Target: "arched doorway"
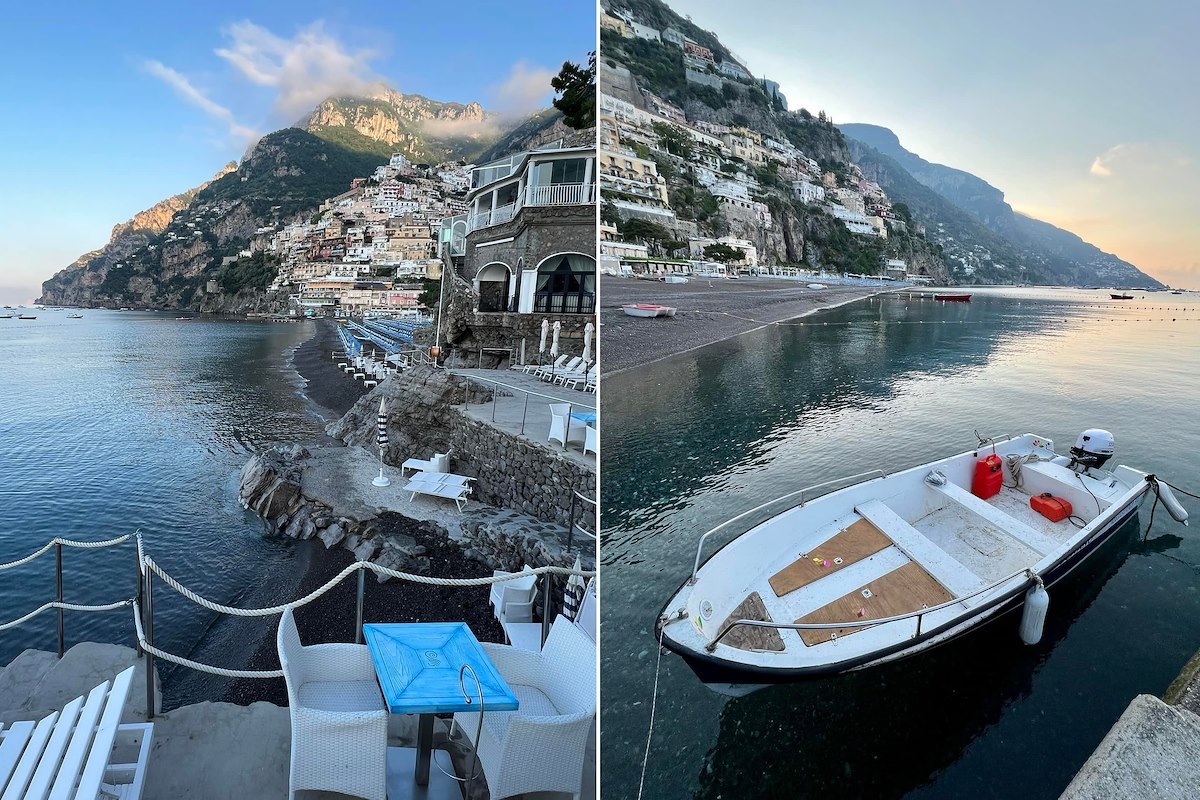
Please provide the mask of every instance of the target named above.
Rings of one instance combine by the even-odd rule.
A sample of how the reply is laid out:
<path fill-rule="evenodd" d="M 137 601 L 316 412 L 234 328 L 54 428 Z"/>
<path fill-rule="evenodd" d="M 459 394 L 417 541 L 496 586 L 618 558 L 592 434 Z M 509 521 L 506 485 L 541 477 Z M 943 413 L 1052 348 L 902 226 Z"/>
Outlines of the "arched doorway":
<path fill-rule="evenodd" d="M 540 313 L 575 314 L 590 314 L 595 312 L 596 265 L 595 258 L 579 253 L 560 253 L 543 260 L 537 267 L 537 285 L 534 298 L 534 311 Z"/>
<path fill-rule="evenodd" d="M 511 269 L 505 264 L 501 262 L 492 262 L 482 267 L 476 277 L 476 289 L 479 295 L 479 304 L 478 311 L 491 313 L 508 311 L 513 288 L 513 278 Z"/>

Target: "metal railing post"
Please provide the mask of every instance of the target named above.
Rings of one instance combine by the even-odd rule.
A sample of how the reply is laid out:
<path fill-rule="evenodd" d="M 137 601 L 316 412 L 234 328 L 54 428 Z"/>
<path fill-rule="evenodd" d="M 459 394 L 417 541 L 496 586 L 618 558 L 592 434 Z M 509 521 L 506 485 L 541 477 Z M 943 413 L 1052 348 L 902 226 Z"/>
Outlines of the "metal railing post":
<path fill-rule="evenodd" d="M 154 646 L 152 583 L 154 577 L 147 566 L 143 582 L 144 601 L 143 612 L 143 624 L 146 641 L 149 646 Z M 154 658 L 153 654 L 147 650 L 145 663 L 146 675 L 146 710 L 147 720 L 153 719 L 155 715 Z"/>
<path fill-rule="evenodd" d="M 492 421 L 495 422 L 496 405 L 497 391 L 497 386 L 493 383 L 492 409 Z"/>
<path fill-rule="evenodd" d="M 544 574 L 543 600 L 542 617 L 543 615 L 541 639 L 543 645 L 548 637 L 550 625 L 550 598 L 553 586 L 553 580 L 552 573 L 548 572 Z"/>
<path fill-rule="evenodd" d="M 64 600 L 63 583 L 62 544 L 57 541 L 55 545 L 56 559 L 56 600 L 61 604 Z M 57 609 L 57 653 L 59 659 L 63 658 L 65 650 L 64 645 L 64 610 L 60 605 Z"/>
<path fill-rule="evenodd" d="M 364 596 L 365 590 L 365 570 L 360 567 L 358 574 L 358 579 L 356 609 L 355 640 L 356 644 L 362 644 L 363 624 Z"/>
<path fill-rule="evenodd" d="M 140 613 L 144 606 L 143 575 L 142 565 L 136 549 L 135 550 L 135 555 L 138 559 L 138 563 L 136 573 L 136 579 L 135 604 Z M 136 653 L 139 658 L 143 657 L 145 653 L 142 647 L 141 640 L 137 638 L 136 645 Z"/>
<path fill-rule="evenodd" d="M 572 492 L 569 516 L 568 536 L 566 550 L 569 555 L 573 541 L 576 513 L 578 498 L 576 494 Z"/>
<path fill-rule="evenodd" d="M 529 392 L 526 391 L 525 393 L 520 433 L 523 435 L 524 434 L 524 430 L 529 397 Z"/>

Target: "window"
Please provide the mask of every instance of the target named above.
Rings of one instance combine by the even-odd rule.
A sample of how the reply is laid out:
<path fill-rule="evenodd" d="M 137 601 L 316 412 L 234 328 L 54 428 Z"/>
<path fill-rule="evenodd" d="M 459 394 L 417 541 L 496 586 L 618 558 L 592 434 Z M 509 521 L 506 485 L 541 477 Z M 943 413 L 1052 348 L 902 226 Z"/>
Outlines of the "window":
<path fill-rule="evenodd" d="M 574 159 L 564 159 L 537 163 L 531 171 L 531 184 L 535 186 L 570 184 L 583 184 L 587 159 L 581 158 Z"/>

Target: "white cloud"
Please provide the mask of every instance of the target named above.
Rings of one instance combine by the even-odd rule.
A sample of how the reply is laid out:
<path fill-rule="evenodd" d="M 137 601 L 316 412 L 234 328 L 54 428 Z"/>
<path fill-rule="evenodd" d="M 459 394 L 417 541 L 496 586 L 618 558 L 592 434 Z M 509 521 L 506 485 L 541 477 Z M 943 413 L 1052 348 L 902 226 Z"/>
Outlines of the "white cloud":
<path fill-rule="evenodd" d="M 1156 142 L 1131 142 L 1117 144 L 1095 158 L 1089 169 L 1092 175 L 1105 178 L 1114 176 L 1137 175 L 1143 176 L 1153 173 L 1176 172 L 1190 168 L 1193 164 L 1192 158 L 1178 148 L 1168 143 Z"/>
<path fill-rule="evenodd" d="M 543 67 L 533 66 L 521 59 L 513 65 L 507 78 L 491 90 L 491 111 L 503 114 L 528 114 L 546 107 L 549 103 L 553 90 L 550 84 L 557 72 Z"/>
<path fill-rule="evenodd" d="M 350 51 L 342 43 L 326 32 L 319 21 L 301 29 L 293 38 L 285 39 L 254 23 L 243 21 L 231 26 L 224 32 L 229 41 L 227 46 L 216 49 L 215 53 L 231 65 L 245 78 L 256 85 L 273 88 L 276 92 L 275 109 L 290 121 L 307 112 L 329 96 L 368 96 L 378 80 L 369 65 L 376 54 L 369 50 Z"/>
<path fill-rule="evenodd" d="M 258 137 L 257 132 L 237 122 L 231 110 L 215 102 L 192 84 L 185 76 L 156 60 L 147 60 L 143 65 L 147 72 L 161 80 L 173 89 L 178 96 L 226 125 L 230 134 L 235 137 L 249 142 Z"/>

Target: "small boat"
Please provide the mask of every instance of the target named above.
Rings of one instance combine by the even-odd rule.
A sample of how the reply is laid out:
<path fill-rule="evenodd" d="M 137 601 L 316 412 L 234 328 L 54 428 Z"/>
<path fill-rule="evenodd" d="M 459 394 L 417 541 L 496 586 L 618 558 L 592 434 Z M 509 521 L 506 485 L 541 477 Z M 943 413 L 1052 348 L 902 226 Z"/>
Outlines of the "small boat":
<path fill-rule="evenodd" d="M 673 307 L 664 306 L 653 304 L 626 304 L 621 306 L 622 311 L 627 315 L 635 317 L 647 318 L 656 317 L 671 317 L 675 316 L 677 309 Z"/>
<path fill-rule="evenodd" d="M 178 321 L 190 321 L 194 318 L 190 317 L 176 317 L 175 320 Z"/>
<path fill-rule="evenodd" d="M 1172 290 L 1170 293 L 1174 295 L 1182 295 L 1184 292 L 1180 290 Z"/>
<path fill-rule="evenodd" d="M 32 315 L 20 314 L 17 318 L 21 320 L 33 320 L 37 319 L 36 315 Z"/>
<path fill-rule="evenodd" d="M 68 320 L 69 319 L 82 319 L 82 315 L 77 313 L 72 313 L 67 315 Z"/>
<path fill-rule="evenodd" d="M 1130 300 L 1134 299 L 1134 296 L 1125 294 L 1114 294 L 1110 294 L 1111 300 Z"/>
<path fill-rule="evenodd" d="M 13 318 L 13 314 L 0 314 L 0 319 L 9 319 Z"/>
<path fill-rule="evenodd" d="M 968 293 L 969 294 L 935 294 L 933 299 L 948 302 L 970 302 L 972 295 Z"/>
<path fill-rule="evenodd" d="M 1030 645 L 1040 639 L 1048 602 L 1047 590 L 1087 559 L 1135 514 L 1144 497 L 1153 491 L 1176 520 L 1186 522 L 1187 514 L 1165 485 L 1149 474 L 1124 465 L 1103 469 L 1113 452 L 1112 435 L 1096 428 L 1080 434 L 1067 457 L 1055 453 L 1052 440 L 1032 434 L 996 441 L 981 438 L 978 448 L 888 475 L 879 470 L 784 495 L 717 526 L 699 539 L 691 573 L 664 606 L 655 625 L 663 646 L 678 654 L 709 689 L 738 696 L 767 685 L 841 673 L 913 656 L 971 631 L 1011 610 L 1023 609 L 1019 634 Z M 705 540 L 774 509 L 775 515 L 735 537 L 703 562 Z M 858 481 L 814 500 L 813 491 Z"/>
<path fill-rule="evenodd" d="M 810 283 L 806 285 L 808 289 L 818 290 L 827 288 L 827 285 L 819 283 Z"/>

